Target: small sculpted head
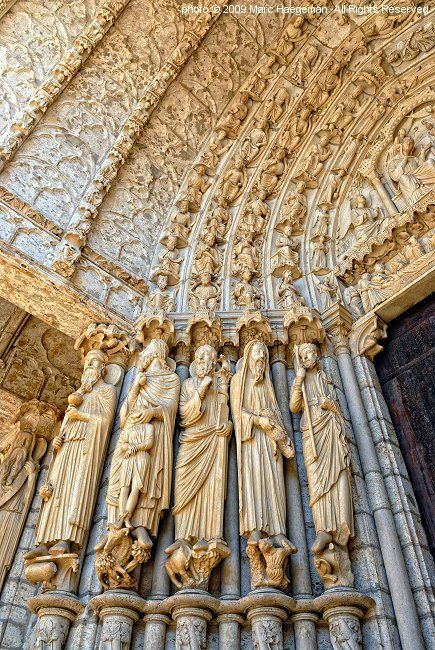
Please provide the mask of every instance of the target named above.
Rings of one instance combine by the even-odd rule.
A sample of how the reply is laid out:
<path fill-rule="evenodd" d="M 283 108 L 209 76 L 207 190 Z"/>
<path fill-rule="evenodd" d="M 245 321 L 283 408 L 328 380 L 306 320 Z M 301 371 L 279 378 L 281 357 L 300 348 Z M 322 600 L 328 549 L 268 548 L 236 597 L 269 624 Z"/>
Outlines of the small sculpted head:
<path fill-rule="evenodd" d="M 314 343 L 302 343 L 299 348 L 299 356 L 303 367 L 307 370 L 314 368 L 318 364 L 319 352 L 317 345 Z"/>
<path fill-rule="evenodd" d="M 212 372 L 217 362 L 217 355 L 216 351 L 212 346 L 208 345 L 203 345 L 196 350 L 195 357 L 196 374 L 199 379 L 203 379 L 204 377 L 209 376 Z"/>
<path fill-rule="evenodd" d="M 108 359 L 106 354 L 104 351 L 97 349 L 93 349 L 88 352 L 85 359 L 81 388 L 86 392 L 90 392 L 94 386 L 101 378 Z"/>
<path fill-rule="evenodd" d="M 266 368 L 267 356 L 267 349 L 264 343 L 256 342 L 252 347 L 250 356 L 248 361 L 248 365 L 249 369 L 254 377 L 255 383 L 260 383 L 264 378 Z"/>

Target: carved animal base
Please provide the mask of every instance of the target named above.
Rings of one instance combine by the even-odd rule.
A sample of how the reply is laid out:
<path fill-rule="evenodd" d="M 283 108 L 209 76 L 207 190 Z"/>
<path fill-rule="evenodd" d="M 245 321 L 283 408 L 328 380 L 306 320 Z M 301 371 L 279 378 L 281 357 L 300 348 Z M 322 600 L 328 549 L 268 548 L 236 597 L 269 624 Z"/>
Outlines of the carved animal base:
<path fill-rule="evenodd" d="M 251 574 L 251 588 L 256 589 L 262 587 L 270 587 L 280 589 L 285 589 L 289 582 L 286 572 L 289 555 L 297 552 L 297 549 L 292 545 L 290 541 L 284 538 L 278 546 L 275 546 L 271 538 L 263 538 L 256 542 L 248 542 L 246 552 L 250 562 Z"/>
<path fill-rule="evenodd" d="M 133 540 L 131 536 L 128 528 L 119 528 L 111 527 L 105 537 L 96 545 L 94 549 L 96 553 L 95 562 L 95 566 L 98 577 L 101 583 L 105 589 L 132 589 L 136 590 L 138 586 L 137 582 L 138 578 L 136 575 L 131 575 L 134 570 L 138 565 L 148 562 L 151 556 L 151 548 L 144 548 L 137 540 Z"/>
<path fill-rule="evenodd" d="M 316 570 L 323 582 L 326 589 L 334 587 L 354 587 L 354 577 L 351 568 L 351 563 L 349 557 L 347 546 L 343 546 L 336 543 L 330 542 L 323 551 L 314 555 L 314 563 Z"/>
<path fill-rule="evenodd" d="M 29 560 L 25 560 L 25 573 L 26 577 L 32 584 L 41 583 L 43 592 L 50 590 L 59 589 L 65 591 L 72 591 L 73 585 L 73 574 L 77 572 L 79 565 L 78 555 L 73 553 L 54 556 L 50 555 L 38 557 Z"/>
<path fill-rule="evenodd" d="M 165 551 L 169 556 L 165 566 L 169 576 L 176 587 L 180 589 L 189 588 L 203 589 L 207 590 L 210 576 L 212 571 L 222 559 L 229 556 L 231 552 L 226 543 L 222 540 L 212 540 L 208 542 L 199 542 L 192 546 L 184 540 L 179 540 Z"/>

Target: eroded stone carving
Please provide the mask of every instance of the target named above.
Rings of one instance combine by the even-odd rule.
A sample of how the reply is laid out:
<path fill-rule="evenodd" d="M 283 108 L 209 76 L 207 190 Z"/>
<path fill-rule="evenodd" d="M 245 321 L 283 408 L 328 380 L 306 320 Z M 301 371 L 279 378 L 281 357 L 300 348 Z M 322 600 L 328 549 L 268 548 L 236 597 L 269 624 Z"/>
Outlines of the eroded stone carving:
<path fill-rule="evenodd" d="M 283 470 L 283 456 L 289 458 L 294 455 L 294 451 L 286 433 L 269 375 L 269 357 L 266 344 L 253 340 L 246 344 L 243 357 L 231 383 L 231 403 L 237 442 L 239 488 L 240 532 L 248 541 L 247 553 L 251 563 L 251 584 L 253 589 L 262 586 L 284 588 L 288 581 L 285 574 L 288 555 L 297 551 L 286 537 L 285 516 L 286 512 Z"/>
<path fill-rule="evenodd" d="M 346 426 L 331 382 L 320 365 L 318 346 L 314 343 L 304 343 L 295 349 L 296 376 L 292 389 L 290 401 L 290 410 L 295 413 L 303 411 L 301 426 L 305 465 L 307 470 L 311 506 L 317 536 L 312 548 L 316 568 L 326 587 L 337 586 L 353 586 L 353 579 L 347 549 L 348 539 L 354 535 L 352 496 L 350 482 L 350 453 L 346 437 Z"/>
<path fill-rule="evenodd" d="M 175 480 L 175 501 L 173 511 L 175 522 L 175 542 L 165 550 L 169 557 L 165 565 L 171 579 L 178 588 L 186 587 L 207 588 L 211 572 L 221 559 L 229 555 L 230 551 L 223 538 L 223 519 L 226 484 L 228 439 L 233 425 L 229 420 L 228 395 L 228 386 L 231 373 L 228 362 L 222 357 L 218 368 L 216 350 L 209 345 L 202 345 L 196 350 L 195 359 L 191 367 L 191 377 L 183 383 L 180 399 L 181 424 L 183 431 L 180 437 L 180 448 L 177 460 Z"/>
<path fill-rule="evenodd" d="M 25 403 L 21 406 L 11 431 L 1 439 L 0 450 L 1 457 L 0 466 L 0 485 L 1 489 L 0 506 L 0 584 L 2 584 L 6 572 L 10 566 L 34 492 L 40 462 L 46 452 L 48 444 L 54 434 L 54 428 L 59 416 L 59 410 L 53 405 L 35 399 Z"/>

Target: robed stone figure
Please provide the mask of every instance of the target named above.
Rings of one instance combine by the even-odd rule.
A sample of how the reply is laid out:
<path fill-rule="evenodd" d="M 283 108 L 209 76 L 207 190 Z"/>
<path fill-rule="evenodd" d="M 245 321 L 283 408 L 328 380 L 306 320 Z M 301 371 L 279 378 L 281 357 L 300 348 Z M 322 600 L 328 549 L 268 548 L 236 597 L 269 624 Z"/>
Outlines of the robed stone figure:
<path fill-rule="evenodd" d="M 121 409 L 120 416 L 121 432 L 115 450 L 111 466 L 107 498 L 109 527 L 134 531 L 134 536 L 142 547 L 150 548 L 152 544 L 148 534 L 155 537 L 157 533 L 162 511 L 169 508 L 173 457 L 172 444 L 174 427 L 179 395 L 179 379 L 175 371 L 175 362 L 168 358 L 168 347 L 165 341 L 160 339 L 153 339 L 140 354 L 135 378 Z"/>
<path fill-rule="evenodd" d="M 82 548 L 91 520 L 96 492 L 99 480 L 117 400 L 117 390 L 115 386 L 105 381 L 105 370 L 108 359 L 106 353 L 98 349 L 93 349 L 86 355 L 80 388 L 67 399 L 69 403 L 59 435 L 54 438 L 53 445 L 54 455 L 49 470 L 47 483 L 40 489 L 43 501 L 35 533 L 37 547 L 26 556 L 27 560 L 49 554 L 57 556 L 72 552 L 77 552 Z"/>
<path fill-rule="evenodd" d="M 232 424 L 229 420 L 228 387 L 230 372 L 229 364 L 225 361 L 219 366 L 215 349 L 209 345 L 203 345 L 196 350 L 195 359 L 190 368 L 191 377 L 183 382 L 180 398 L 180 411 L 181 421 L 180 446 L 177 459 L 174 492 L 175 543 L 165 550 L 170 557 L 166 564 L 169 575 L 177 586 L 189 586 L 206 587 L 211 570 L 223 556 L 230 554 L 223 537 L 224 502 L 226 490 L 228 440 L 232 430 Z"/>
<path fill-rule="evenodd" d="M 293 413 L 303 412 L 301 427 L 304 459 L 307 471 L 311 507 L 316 531 L 316 539 L 312 549 L 315 554 L 320 554 L 331 541 L 344 547 L 354 532 L 352 498 L 350 480 L 350 453 L 345 434 L 345 423 L 331 382 L 320 365 L 318 346 L 312 342 L 300 345 L 298 354 L 300 362 L 291 392 L 290 408 Z"/>
<path fill-rule="evenodd" d="M 259 538 L 264 535 L 276 538 L 278 542 L 286 533 L 286 501 L 283 468 L 283 453 L 288 457 L 293 456 L 294 452 L 285 432 L 270 376 L 268 349 L 266 345 L 257 341 L 251 341 L 246 345 L 243 358 L 231 383 L 231 405 L 235 427 L 237 446 L 239 489 L 240 533 L 249 540 Z"/>

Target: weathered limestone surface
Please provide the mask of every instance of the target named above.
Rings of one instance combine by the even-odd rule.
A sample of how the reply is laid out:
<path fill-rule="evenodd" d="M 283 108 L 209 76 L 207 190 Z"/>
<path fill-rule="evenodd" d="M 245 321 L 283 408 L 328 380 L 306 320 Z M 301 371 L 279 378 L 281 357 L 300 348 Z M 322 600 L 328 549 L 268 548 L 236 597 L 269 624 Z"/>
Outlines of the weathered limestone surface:
<path fill-rule="evenodd" d="M 0 648 L 109 649 L 304 648 L 425 648 L 433 643 L 434 569 L 400 448 L 374 369 L 373 358 L 388 342 L 388 322 L 428 295 L 435 276 L 435 49 L 434 8 L 413 3 L 415 13 L 333 12 L 335 2 L 318 0 L 318 12 L 295 15 L 274 11 L 275 2 L 203 2 L 120 0 L 0 0 L 0 522 L 14 521 L 5 554 L 0 553 Z M 66 457 L 89 486 L 69 484 L 56 497 L 61 510 L 47 506 Z M 65 532 L 39 535 L 36 555 L 34 530 Z M 95 360 L 101 377 L 88 379 Z"/>

